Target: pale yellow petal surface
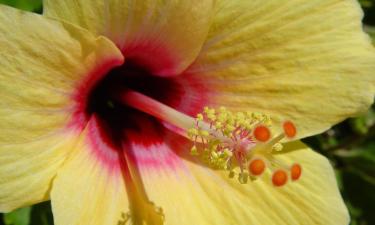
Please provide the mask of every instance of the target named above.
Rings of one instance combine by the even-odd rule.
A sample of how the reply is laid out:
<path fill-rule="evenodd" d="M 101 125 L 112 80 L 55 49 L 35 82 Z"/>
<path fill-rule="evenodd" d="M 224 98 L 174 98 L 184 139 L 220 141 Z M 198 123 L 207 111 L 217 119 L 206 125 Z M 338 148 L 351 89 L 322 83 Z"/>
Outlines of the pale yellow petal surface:
<path fill-rule="evenodd" d="M 207 79 L 207 84 L 217 88 L 217 92 L 212 94 L 213 105 L 224 105 L 236 110 L 260 111 L 271 115 L 277 123 L 287 119 L 295 122 L 299 131 L 298 136 L 302 137 L 318 133 L 347 117 L 353 116 L 366 110 L 373 100 L 375 89 L 375 53 L 367 36 L 362 31 L 361 24 L 362 12 L 356 0 L 291 0 L 285 1 L 273 0 L 233 1 L 219 0 L 211 29 L 199 57 L 187 72 Z"/>
<path fill-rule="evenodd" d="M 67 155 L 71 150 L 76 141 L 72 132 L 67 129 L 67 124 L 71 122 L 73 102 L 72 96 L 74 89 L 88 73 L 100 64 L 110 58 L 122 61 L 122 55 L 107 39 L 94 37 L 87 32 L 64 23 L 46 19 L 41 16 L 19 11 L 5 6 L 0 6 L 0 147 L 0 212 L 9 211 L 22 206 L 28 205 L 48 199 L 51 181 Z"/>
<path fill-rule="evenodd" d="M 303 225 L 339 225 L 348 224 L 349 218 L 347 210 L 339 193 L 333 170 L 327 159 L 311 150 L 299 142 L 286 144 L 285 149 L 290 152 L 278 157 L 287 163 L 298 162 L 303 166 L 303 174 L 300 180 L 279 188 L 274 187 L 270 181 L 270 171 L 257 180 L 246 184 L 240 184 L 236 178 L 229 178 L 227 173 L 214 171 L 198 165 L 190 161 L 182 160 L 180 166 L 174 170 L 170 168 L 158 169 L 139 166 L 145 189 L 150 200 L 163 209 L 165 224 L 179 224 L 183 225 L 194 224 L 207 225 L 211 224 L 256 225 Z M 160 151 L 167 147 L 159 146 Z"/>
<path fill-rule="evenodd" d="M 74 146 L 75 138 L 67 133 L 60 132 L 55 134 L 50 137 L 19 144 L 2 144 L 0 147 L 0 212 L 8 212 L 16 208 L 41 202 L 49 199 L 49 193 L 51 181 L 55 175 L 57 170 L 62 164 L 69 151 Z"/>
<path fill-rule="evenodd" d="M 188 1 L 182 0 L 171 1 L 157 0 L 111 0 L 107 1 L 95 0 L 67 0 L 63 1 L 45 0 L 44 14 L 48 16 L 66 20 L 79 25 L 97 34 L 105 35 L 115 42 L 122 50 L 126 57 L 148 67 L 153 73 L 161 75 L 176 75 L 186 68 L 196 57 L 206 37 L 210 25 L 213 6 L 213 0 L 192 0 Z"/>
<path fill-rule="evenodd" d="M 81 140 L 74 150 L 75 154 L 70 157 L 65 165 L 58 172 L 51 191 L 51 199 L 55 224 L 58 225 L 116 225 L 126 221 L 129 213 L 129 206 L 124 178 L 125 178 L 120 171 L 114 171 L 108 170 L 96 156 L 92 154 L 91 146 L 86 136 L 86 131 L 81 136 Z"/>

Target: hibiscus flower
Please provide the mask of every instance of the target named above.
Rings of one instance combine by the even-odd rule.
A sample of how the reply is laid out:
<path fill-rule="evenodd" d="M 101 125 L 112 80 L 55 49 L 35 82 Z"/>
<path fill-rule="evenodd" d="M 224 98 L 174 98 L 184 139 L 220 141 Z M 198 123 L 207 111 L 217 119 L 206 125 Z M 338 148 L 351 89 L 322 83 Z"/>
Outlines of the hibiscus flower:
<path fill-rule="evenodd" d="M 332 168 L 327 159 L 311 150 L 297 139 L 321 132 L 340 121 L 363 111 L 372 103 L 375 87 L 375 54 L 368 37 L 363 33 L 360 21 L 363 14 L 355 0 L 291 0 L 287 1 L 263 0 L 143 1 L 110 0 L 106 1 L 70 0 L 58 1 L 46 0 L 43 16 L 0 6 L 0 165 L 0 211 L 5 212 L 42 201 L 51 200 L 55 225 L 101 224 L 348 224 L 348 213 L 339 193 Z M 208 162 L 202 154 L 202 145 L 214 146 L 213 139 L 225 142 L 230 135 L 224 130 L 222 136 L 206 132 L 220 131 L 217 117 L 224 115 L 225 119 L 234 118 L 244 137 L 250 137 L 243 148 L 221 146 L 226 157 L 233 158 L 238 149 L 260 148 L 263 158 L 244 155 L 236 158 L 241 172 L 234 177 L 224 169 L 221 161 L 213 160 L 219 152 L 212 153 Z M 247 124 L 252 117 L 256 125 Z M 286 143 L 278 143 L 287 135 Z M 225 126 L 233 123 L 223 120 Z"/>

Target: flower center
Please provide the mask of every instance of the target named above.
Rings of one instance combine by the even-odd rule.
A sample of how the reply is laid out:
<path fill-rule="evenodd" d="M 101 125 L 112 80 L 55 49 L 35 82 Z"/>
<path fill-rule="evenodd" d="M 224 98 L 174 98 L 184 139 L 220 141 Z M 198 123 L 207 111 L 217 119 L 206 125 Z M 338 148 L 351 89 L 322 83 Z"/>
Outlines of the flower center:
<path fill-rule="evenodd" d="M 147 151 L 151 151 L 149 147 L 153 145 L 167 144 L 165 140 L 171 137 L 178 137 L 175 133 L 170 131 L 163 126 L 161 121 L 139 109 L 122 103 L 117 96 L 123 89 L 131 89 L 147 95 L 161 103 L 189 115 L 193 115 L 200 111 L 207 102 L 208 90 L 202 81 L 198 78 L 188 74 L 182 76 L 166 77 L 155 76 L 142 66 L 129 59 L 122 65 L 107 72 L 95 70 L 83 79 L 72 96 L 74 100 L 73 115 L 67 127 L 79 133 L 86 130 L 87 134 L 86 139 L 92 153 L 103 165 L 107 169 L 116 173 L 120 172 L 119 160 L 124 153 L 139 152 L 137 160 L 152 167 L 159 167 L 160 162 L 148 155 Z M 172 153 L 164 154 L 165 160 L 171 160 Z M 171 168 L 175 167 L 177 163 L 170 163 Z M 184 142 L 188 140 L 179 137 Z"/>
<path fill-rule="evenodd" d="M 112 145 L 117 146 L 120 150 L 124 137 L 124 132 L 127 131 L 140 129 L 141 123 L 143 121 L 148 121 L 158 128 L 158 125 L 152 117 L 147 114 L 127 105 L 120 103 L 115 99 L 116 89 L 119 87 L 131 88 L 152 97 L 165 104 L 173 104 L 173 99 L 167 97 L 170 96 L 174 96 L 173 89 L 172 87 L 179 90 L 179 84 L 171 79 L 163 78 L 152 76 L 146 71 L 131 62 L 127 62 L 122 66 L 111 71 L 93 89 L 88 97 L 88 102 L 85 110 L 86 118 L 90 119 L 94 115 L 100 123 L 101 134 L 105 136 L 106 141 L 110 141 Z"/>

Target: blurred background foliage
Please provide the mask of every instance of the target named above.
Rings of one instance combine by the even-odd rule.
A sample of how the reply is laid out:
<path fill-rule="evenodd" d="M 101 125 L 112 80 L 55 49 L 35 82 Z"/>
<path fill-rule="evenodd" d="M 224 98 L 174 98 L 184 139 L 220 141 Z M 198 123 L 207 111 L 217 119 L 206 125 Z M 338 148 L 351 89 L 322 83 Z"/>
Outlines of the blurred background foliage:
<path fill-rule="evenodd" d="M 42 11 L 42 0 L 0 0 L 0 4 L 4 4 L 9 5 L 16 8 L 28 11 L 36 12 L 37 13 L 41 13 Z"/>
<path fill-rule="evenodd" d="M 329 158 L 335 168 L 340 189 L 351 215 L 351 225 L 375 225 L 375 104 L 371 109 L 365 114 L 355 118 L 348 119 L 339 124 L 322 134 L 304 139 L 304 141 L 314 149 Z M 45 202 L 29 207 L 23 208 L 7 214 L 0 214 L 0 225 L 52 225 L 53 223 L 51 207 L 49 202 Z M 365 13 L 364 21 L 364 29 L 372 38 L 375 45 L 375 0 L 359 0 Z M 38 13 L 42 13 L 42 0 L 0 0 L 0 4 L 6 4 L 21 9 Z"/>

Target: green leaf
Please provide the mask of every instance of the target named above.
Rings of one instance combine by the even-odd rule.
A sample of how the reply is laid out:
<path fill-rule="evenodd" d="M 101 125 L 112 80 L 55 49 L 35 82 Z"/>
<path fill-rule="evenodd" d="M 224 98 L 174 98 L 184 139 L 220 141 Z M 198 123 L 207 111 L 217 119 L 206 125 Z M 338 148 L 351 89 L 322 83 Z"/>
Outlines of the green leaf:
<path fill-rule="evenodd" d="M 375 186 L 375 143 L 370 143 L 370 144 L 359 147 L 355 149 L 349 151 L 343 150 L 336 151 L 335 154 L 337 156 L 347 165 L 346 169 L 360 177 L 365 180 L 369 183 Z"/>
<path fill-rule="evenodd" d="M 5 225 L 29 225 L 30 223 L 30 219 L 31 207 L 25 207 L 27 208 L 22 208 L 14 211 L 10 213 L 4 214 L 4 221 Z"/>
<path fill-rule="evenodd" d="M 375 27 L 371 26 L 365 26 L 364 29 L 369 35 L 371 37 L 372 41 L 372 42 L 375 46 Z"/>
<path fill-rule="evenodd" d="M 369 130 L 375 123 L 375 111 L 372 109 L 370 109 L 365 115 L 358 117 L 350 119 L 349 118 L 349 123 L 354 132 L 360 135 L 366 135 L 369 131 Z M 375 31 L 374 34 L 375 36 Z"/>
<path fill-rule="evenodd" d="M 12 212 L 7 214 L 3 214 L 4 225 L 53 225 L 53 217 L 50 202 L 44 202 L 31 206 L 33 207 L 28 207 L 16 210 Z M 0 225 L 2 225 L 2 224 L 0 220 Z"/>
<path fill-rule="evenodd" d="M 39 12 L 41 12 L 42 6 L 42 0 L 0 0 L 0 4 L 4 4 L 20 9 L 28 11 Z"/>
<path fill-rule="evenodd" d="M 360 3 L 363 8 L 369 8 L 373 6 L 373 2 L 370 0 L 359 0 Z"/>
<path fill-rule="evenodd" d="M 44 202 L 33 206 L 32 208 L 31 215 L 31 221 L 30 225 L 53 225 L 53 218 L 52 211 L 51 207 L 50 202 Z"/>
<path fill-rule="evenodd" d="M 375 193 L 374 191 L 375 185 L 370 183 L 361 176 L 358 176 L 357 172 L 350 169 L 343 171 L 342 176 L 344 188 L 343 191 L 343 195 L 347 205 L 350 211 L 351 217 L 351 225 L 366 225 L 375 224 L 375 214 L 373 213 L 375 209 L 374 205 L 375 199 Z"/>

